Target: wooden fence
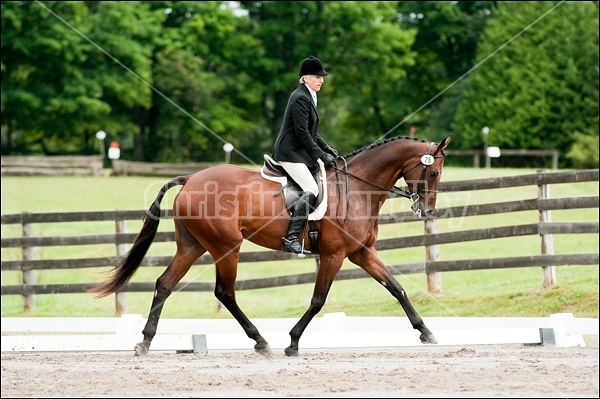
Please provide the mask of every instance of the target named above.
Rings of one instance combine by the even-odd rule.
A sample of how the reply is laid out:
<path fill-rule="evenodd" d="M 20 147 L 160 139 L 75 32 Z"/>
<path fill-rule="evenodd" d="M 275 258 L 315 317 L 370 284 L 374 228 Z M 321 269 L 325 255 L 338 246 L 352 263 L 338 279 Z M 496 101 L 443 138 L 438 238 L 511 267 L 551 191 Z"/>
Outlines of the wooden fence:
<path fill-rule="evenodd" d="M 14 176 L 55 175 L 85 175 L 104 176 L 103 157 L 100 155 L 91 155 L 89 156 L 1 156 L 1 175 Z M 204 162 L 170 163 L 155 163 L 120 160 L 111 160 L 112 166 L 112 175 L 119 176 L 173 176 L 190 174 L 214 165 L 215 163 Z"/>
<path fill-rule="evenodd" d="M 40 175 L 87 175 L 102 176 L 104 173 L 102 156 L 98 155 L 93 155 L 89 156 L 1 156 L 1 175 L 25 176 Z"/>
<path fill-rule="evenodd" d="M 120 160 L 112 160 L 112 174 L 116 176 L 165 176 L 170 177 L 191 174 L 209 167 L 215 165 L 215 163 L 204 162 L 196 163 L 190 163 L 192 162 L 178 164 L 172 163 L 156 163 Z"/>
<path fill-rule="evenodd" d="M 428 292 L 440 292 L 441 272 L 524 267 L 541 267 L 543 286 L 556 284 L 555 265 L 596 265 L 600 262 L 598 252 L 554 255 L 553 234 L 586 234 L 599 232 L 599 221 L 551 222 L 551 210 L 598 208 L 599 196 L 588 196 L 549 198 L 549 186 L 554 184 L 599 181 L 599 169 L 549 173 L 543 170 L 535 174 L 440 183 L 439 190 L 445 193 L 532 186 L 537 186 L 538 196 L 532 199 L 442 208 L 437 209 L 438 218 L 424 222 L 408 212 L 380 214 L 379 225 L 394 223 L 425 223 L 425 234 L 421 235 L 377 240 L 376 248 L 380 251 L 424 246 L 426 257 L 425 262 L 407 263 L 387 266 L 393 275 L 427 273 Z M 116 265 L 118 260 L 125 254 L 127 245 L 135 240 L 137 233 L 127 233 L 124 226 L 126 220 L 141 220 L 146 210 L 124 211 L 111 211 L 1 215 L 1 225 L 18 224 L 22 226 L 22 237 L 1 238 L 1 248 L 22 248 L 22 260 L 1 261 L 1 271 L 23 271 L 23 285 L 1 285 L 1 295 L 23 295 L 25 311 L 35 309 L 35 294 L 83 293 L 95 284 L 36 284 L 33 272 L 37 270 L 89 268 Z M 540 235 L 542 249 L 538 255 L 475 259 L 440 260 L 439 246 L 443 244 L 523 236 Z M 535 223 L 442 233 L 438 233 L 438 219 L 498 214 L 521 211 L 538 211 L 539 222 Z M 59 237 L 39 237 L 34 235 L 34 225 L 41 223 L 90 222 L 95 221 L 115 221 L 116 229 L 115 234 L 90 235 Z M 115 256 L 83 259 L 35 259 L 34 249 L 38 247 L 90 245 L 115 244 Z M 237 281 L 236 290 L 256 289 L 310 283 L 314 282 L 316 272 Z M 296 255 L 279 251 L 241 252 L 239 262 L 258 262 L 297 259 Z M 152 282 L 129 282 L 117 295 L 117 314 L 127 313 L 126 295 L 119 301 L 120 292 L 152 292 L 156 283 Z M 214 291 L 214 282 L 184 282 L 175 287 L 181 291 Z M 163 266 L 169 263 L 172 256 L 146 256 L 141 266 Z M 341 270 L 335 280 L 345 280 L 368 277 L 364 270 Z M 157 232 L 154 242 L 174 242 L 174 232 Z M 212 257 L 206 253 L 196 261 L 196 265 L 213 263 Z M 171 210 L 163 210 L 162 217 L 172 218 Z M 319 257 L 312 255 L 317 263 Z"/>
<path fill-rule="evenodd" d="M 89 175 L 100 176 L 104 174 L 103 159 L 101 155 L 93 156 L 1 156 L 1 175 L 29 176 L 34 175 Z M 202 162 L 171 163 L 139 162 L 116 159 L 111 161 L 112 169 L 112 175 L 119 176 L 165 176 L 169 177 L 193 173 L 214 165 L 216 163 Z M 516 150 L 506 149 L 501 152 L 503 157 L 508 156 L 552 157 L 552 170 L 558 170 L 559 150 Z M 480 168 L 480 157 L 486 157 L 486 165 L 489 165 L 489 160 L 483 150 L 447 150 L 447 155 L 458 156 L 469 156 L 473 158 L 473 167 Z"/>
<path fill-rule="evenodd" d="M 501 157 L 511 156 L 542 157 L 550 157 L 552 160 L 552 169 L 557 171 L 558 167 L 559 155 L 559 150 L 535 150 L 513 149 L 501 149 Z M 484 150 L 446 150 L 447 155 L 452 156 L 471 156 L 473 159 L 473 168 L 480 168 L 480 158 L 484 156 L 486 168 L 491 164 L 491 159 Z"/>

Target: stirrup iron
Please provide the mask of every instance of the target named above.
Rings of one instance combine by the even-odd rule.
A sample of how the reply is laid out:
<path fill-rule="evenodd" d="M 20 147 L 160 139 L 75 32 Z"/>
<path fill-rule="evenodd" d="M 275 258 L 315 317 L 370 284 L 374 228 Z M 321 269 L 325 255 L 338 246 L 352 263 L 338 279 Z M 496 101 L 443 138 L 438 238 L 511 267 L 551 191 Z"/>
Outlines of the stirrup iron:
<path fill-rule="evenodd" d="M 302 240 L 301 245 L 301 251 L 302 252 L 298 253 L 298 258 L 305 258 L 306 254 L 305 256 L 304 244 L 304 240 Z"/>
<path fill-rule="evenodd" d="M 283 245 L 282 249 L 284 252 L 288 252 L 297 254 L 299 258 L 304 258 L 307 254 L 313 254 L 309 251 L 304 249 L 304 242 L 303 240 L 301 245 L 298 239 L 294 240 L 291 240 L 285 237 L 282 237 L 283 241 Z M 299 253 L 298 251 L 293 249 L 291 245 L 295 240 L 301 247 Z"/>

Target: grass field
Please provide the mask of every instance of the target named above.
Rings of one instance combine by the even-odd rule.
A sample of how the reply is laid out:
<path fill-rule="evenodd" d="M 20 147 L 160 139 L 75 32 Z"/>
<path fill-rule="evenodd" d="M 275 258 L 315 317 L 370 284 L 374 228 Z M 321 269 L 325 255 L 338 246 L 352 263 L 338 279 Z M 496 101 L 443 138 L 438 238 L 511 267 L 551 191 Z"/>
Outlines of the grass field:
<path fill-rule="evenodd" d="M 568 312 L 578 317 L 598 317 L 598 265 L 557 265 L 556 270 L 558 285 L 543 289 L 541 268 L 533 267 L 478 271 L 448 272 L 442 274 L 442 293 L 433 295 L 426 292 L 426 275 L 397 276 L 421 316 L 547 316 L 553 313 Z M 146 209 L 160 188 L 169 179 L 138 177 L 2 177 L 2 214 L 109 210 L 122 209 Z M 334 282 L 327 304 L 321 312 L 344 312 L 350 316 L 399 316 L 405 313 L 386 290 L 370 278 Z M 87 294 L 58 294 L 54 295 L 36 295 L 36 312 L 24 313 L 21 296 L 3 295 L 1 317 L 30 316 L 66 317 L 71 316 L 114 316 L 114 296 L 98 300 Z M 287 287 L 242 291 L 236 294 L 240 305 L 250 318 L 282 317 L 299 317 L 308 307 L 313 286 L 309 284 Z M 530 255 L 540 254 L 540 238 L 527 236 L 478 242 L 441 245 L 441 260 Z M 230 318 L 229 312 L 219 309 L 212 293 L 174 293 L 165 305 L 163 316 L 173 318 Z M 536 186 L 510 189 L 477 191 L 472 193 L 441 193 L 438 197 L 438 208 L 534 198 L 538 195 Z M 506 214 L 441 220 L 438 229 L 442 232 L 538 222 L 537 212 L 517 212 Z M 239 271 L 238 280 L 315 271 L 314 259 L 280 262 L 266 262 L 262 264 L 243 264 Z M 114 233 L 114 222 L 90 223 L 67 223 L 36 226 L 36 235 L 52 236 Z M 37 276 L 39 284 L 63 284 L 101 281 L 106 269 L 79 269 L 66 271 L 38 271 Z M 500 176 L 529 174 L 537 171 L 524 169 L 494 169 L 444 168 L 442 181 L 467 180 Z M 108 256 L 114 256 L 114 246 L 86 246 L 79 248 L 44 248 L 35 253 L 38 258 L 49 259 Z M 598 234 L 554 235 L 555 253 L 598 252 Z M 598 182 L 556 185 L 551 186 L 551 197 L 598 195 Z M 381 252 L 386 265 L 423 261 L 424 255 L 422 247 Z M 423 223 L 410 223 L 401 225 L 382 225 L 378 237 L 385 238 L 423 234 Z M 598 220 L 598 208 L 552 211 L 552 221 Z M 138 313 L 147 316 L 153 293 L 128 293 L 129 313 Z M 193 266 L 183 281 L 214 281 L 214 266 Z M 140 268 L 133 281 L 154 281 L 165 267 Z M 149 250 L 149 255 L 173 255 L 174 243 L 157 243 Z M 382 212 L 408 210 L 408 201 L 403 198 L 387 201 Z M 22 284 L 21 272 L 2 272 L 2 285 Z M 19 249 L 2 249 L 2 260 L 20 259 Z M 19 226 L 2 226 L 2 237 L 21 235 Z M 177 190 L 172 189 L 163 201 L 163 207 L 168 208 Z M 138 232 L 142 222 L 130 221 L 127 231 Z M 160 231 L 172 231 L 172 222 L 161 222 Z M 253 244 L 245 243 L 242 250 L 259 250 Z M 344 268 L 356 267 L 346 261 Z"/>

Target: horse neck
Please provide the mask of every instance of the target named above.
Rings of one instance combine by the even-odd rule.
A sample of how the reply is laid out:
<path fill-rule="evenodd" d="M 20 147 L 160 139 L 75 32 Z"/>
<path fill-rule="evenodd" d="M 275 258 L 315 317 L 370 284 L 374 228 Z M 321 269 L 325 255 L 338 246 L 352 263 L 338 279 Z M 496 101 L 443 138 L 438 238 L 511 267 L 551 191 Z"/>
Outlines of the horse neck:
<path fill-rule="evenodd" d="M 415 159 L 424 154 L 422 147 L 426 145 L 425 143 L 409 139 L 400 138 L 390 142 L 381 144 L 358 153 L 348 160 L 349 172 L 384 187 L 390 188 L 394 186 L 404 170 L 410 168 Z"/>

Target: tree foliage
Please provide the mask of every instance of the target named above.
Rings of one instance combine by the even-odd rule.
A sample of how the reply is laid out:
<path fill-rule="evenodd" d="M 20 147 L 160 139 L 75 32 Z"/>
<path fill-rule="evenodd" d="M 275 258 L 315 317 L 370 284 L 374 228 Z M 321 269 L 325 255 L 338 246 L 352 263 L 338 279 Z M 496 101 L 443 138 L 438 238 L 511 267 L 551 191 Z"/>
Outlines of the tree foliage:
<path fill-rule="evenodd" d="M 598 136 L 598 7 L 590 2 L 534 2 L 512 3 L 499 3 L 495 17 L 489 20 L 484 35 L 480 41 L 477 61 L 482 63 L 468 78 L 453 126 L 454 130 L 461 132 L 460 147 L 465 148 L 481 148 L 483 141 L 481 130 L 483 126 L 488 126 L 491 131 L 488 135 L 489 145 L 515 149 L 560 149 L 566 152 L 574 142 L 576 132 L 592 136 Z"/>
<path fill-rule="evenodd" d="M 398 102 L 405 110 L 408 119 L 400 131 L 408 132 L 407 125 L 414 126 L 416 134 L 424 135 L 432 140 L 440 140 L 447 136 L 461 95 L 460 85 L 454 85 L 468 74 L 473 65 L 479 39 L 486 22 L 491 16 L 495 8 L 494 2 L 485 1 L 431 2 L 412 1 L 397 3 L 402 27 L 415 29 L 417 34 L 413 50 L 417 55 L 416 63 L 408 69 L 406 78 L 401 83 L 398 89 Z"/>
<path fill-rule="evenodd" d="M 322 59 L 329 74 L 319 95 L 320 134 L 343 154 L 390 135 L 408 134 L 408 125 L 417 126 L 417 136 L 435 141 L 451 133 L 454 148 L 474 149 L 482 147 L 481 127 L 490 126 L 489 144 L 506 148 L 560 149 L 562 166 L 577 164 L 585 137 L 598 136 L 598 2 L 305 2 L 202 2 L 170 1 L 144 2 L 19 2 L 3 1 L 2 6 L 2 154 L 90 154 L 99 151 L 95 132 L 105 130 L 109 141 L 119 141 L 124 159 L 164 162 L 223 161 L 223 143 L 234 143 L 233 162 L 262 163 L 262 154 L 271 151 L 290 92 L 297 87 L 300 61 L 312 54 Z"/>

